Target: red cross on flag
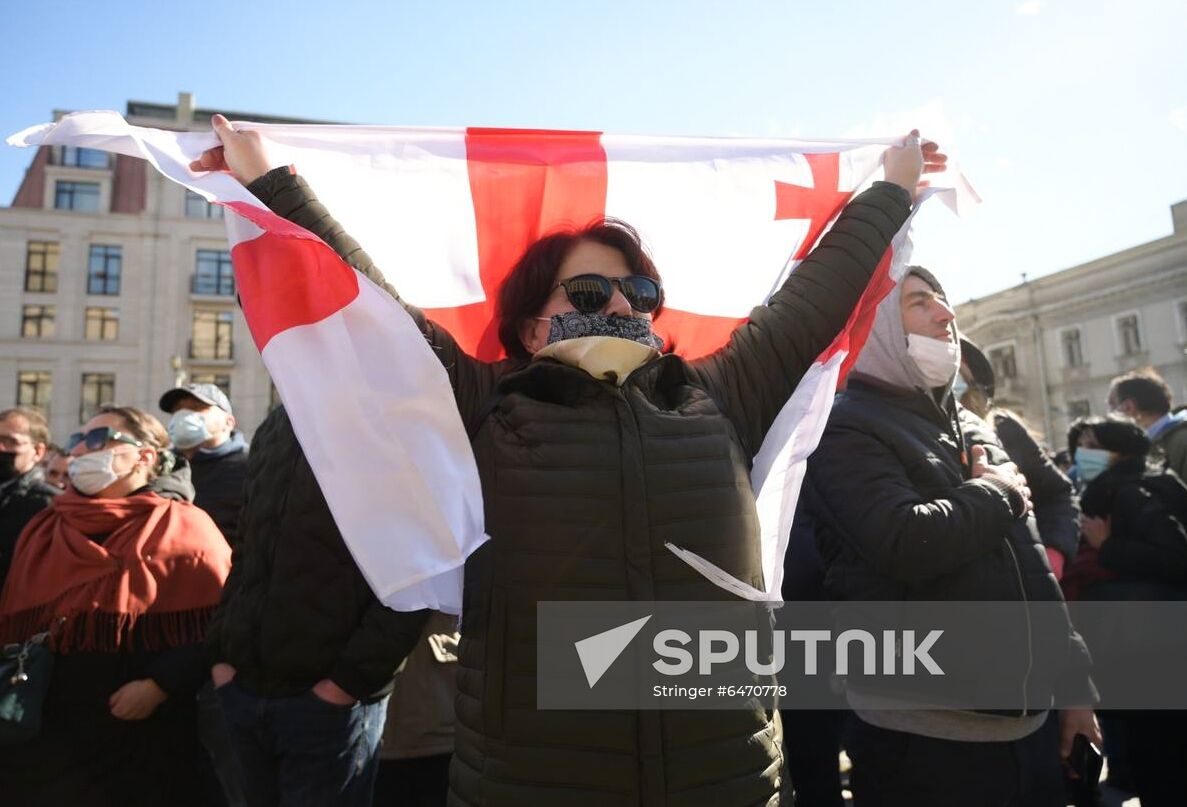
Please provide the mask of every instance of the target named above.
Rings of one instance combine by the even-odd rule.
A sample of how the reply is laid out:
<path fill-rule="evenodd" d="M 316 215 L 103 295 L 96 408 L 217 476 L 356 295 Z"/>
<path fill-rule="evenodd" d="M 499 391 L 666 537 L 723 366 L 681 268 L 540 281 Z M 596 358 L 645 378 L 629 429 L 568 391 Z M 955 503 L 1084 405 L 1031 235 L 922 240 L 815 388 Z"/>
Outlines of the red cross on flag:
<path fill-rule="evenodd" d="M 420 307 L 474 356 L 492 361 L 501 355 L 493 320 L 495 290 L 527 245 L 554 229 L 612 215 L 637 227 L 663 278 L 667 302 L 655 326 L 669 348 L 691 359 L 721 347 L 754 306 L 763 304 L 813 246 L 852 194 L 879 177 L 881 154 L 896 141 L 816 141 L 618 136 L 595 132 L 236 124 L 260 131 L 276 164 L 292 164 L 407 301 Z M 213 134 L 168 132 L 129 126 L 116 112 L 80 113 L 13 135 L 12 145 L 66 144 L 111 150 L 146 158 L 166 176 L 236 213 L 227 217 L 237 284 L 246 319 L 346 542 L 377 595 L 394 609 L 460 609 L 461 569 L 466 557 L 485 540 L 477 469 L 444 372 L 404 310 L 307 231 L 277 217 L 227 175 L 189 172 L 188 163 L 216 142 Z M 805 460 L 820 438 L 836 384 L 867 335 L 877 303 L 890 289 L 908 253 L 905 225 L 844 330 L 805 376 L 754 459 L 752 475 L 762 525 L 765 591 L 756 591 L 676 545 L 670 549 L 720 585 L 749 598 L 779 598 L 783 555 Z M 957 175 L 952 200 L 972 192 Z"/>

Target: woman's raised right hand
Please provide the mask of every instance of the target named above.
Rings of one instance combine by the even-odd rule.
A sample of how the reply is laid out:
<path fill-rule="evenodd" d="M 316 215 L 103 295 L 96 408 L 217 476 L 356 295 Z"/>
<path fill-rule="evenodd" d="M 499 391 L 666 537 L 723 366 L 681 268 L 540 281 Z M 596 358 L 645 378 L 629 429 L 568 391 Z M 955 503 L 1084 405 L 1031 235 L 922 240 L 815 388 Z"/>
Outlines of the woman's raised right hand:
<path fill-rule="evenodd" d="M 193 171 L 228 171 L 245 186 L 275 167 L 270 162 L 263 141 L 257 131 L 238 131 L 232 128 L 227 118 L 220 114 L 214 114 L 211 120 L 212 128 L 222 144 L 204 152 L 198 159 L 190 163 L 189 168 Z"/>
<path fill-rule="evenodd" d="M 921 182 L 921 175 L 946 171 L 947 155 L 939 151 L 939 145 L 921 138 L 916 128 L 907 137 L 903 146 L 888 148 L 883 157 L 885 180 L 902 186 L 909 193 L 913 202 L 917 196 L 919 189 L 929 185 L 926 181 Z"/>

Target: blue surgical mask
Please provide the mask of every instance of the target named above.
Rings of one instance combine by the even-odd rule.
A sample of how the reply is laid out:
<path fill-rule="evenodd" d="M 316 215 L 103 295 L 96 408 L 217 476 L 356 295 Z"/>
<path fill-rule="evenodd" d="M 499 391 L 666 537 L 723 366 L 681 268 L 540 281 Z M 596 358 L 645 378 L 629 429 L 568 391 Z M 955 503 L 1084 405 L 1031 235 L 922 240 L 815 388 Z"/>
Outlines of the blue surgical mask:
<path fill-rule="evenodd" d="M 201 445 L 212 437 L 202 413 L 183 409 L 179 409 L 173 415 L 168 424 L 168 434 L 175 448 L 184 451 Z"/>
<path fill-rule="evenodd" d="M 1112 454 L 1105 449 L 1077 448 L 1075 456 L 1075 464 L 1079 470 L 1081 479 L 1087 482 L 1092 481 L 1108 468 Z"/>
<path fill-rule="evenodd" d="M 548 344 L 575 338 L 593 336 L 602 336 L 626 339 L 640 343 L 657 350 L 662 350 L 664 341 L 652 331 L 651 320 L 640 317 L 609 315 L 598 313 L 584 313 L 577 311 L 570 311 L 547 318 L 551 322 Z"/>
<path fill-rule="evenodd" d="M 959 401 L 967 391 L 969 387 L 967 381 L 963 378 L 962 374 L 958 372 L 954 379 L 952 387 L 952 394 L 954 399 Z"/>

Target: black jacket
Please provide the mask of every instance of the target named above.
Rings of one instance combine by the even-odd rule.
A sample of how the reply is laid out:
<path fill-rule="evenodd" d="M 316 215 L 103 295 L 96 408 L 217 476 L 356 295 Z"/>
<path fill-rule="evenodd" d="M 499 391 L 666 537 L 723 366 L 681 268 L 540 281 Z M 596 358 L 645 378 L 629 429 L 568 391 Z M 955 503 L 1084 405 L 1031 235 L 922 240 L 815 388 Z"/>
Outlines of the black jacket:
<path fill-rule="evenodd" d="M 232 544 L 233 562 L 220 607 L 206 635 L 212 662 L 228 662 L 238 670 L 236 681 L 248 691 L 267 696 L 288 696 L 302 693 L 326 677 L 360 700 L 376 699 L 389 691 L 399 665 L 417 641 L 429 612 L 399 613 L 380 604 L 344 543 L 283 406 L 275 408 L 257 430 L 248 462 L 238 540 Z"/>
<path fill-rule="evenodd" d="M 856 374 L 836 400 L 819 447 L 809 459 L 805 487 L 826 569 L 826 590 L 833 600 L 916 601 L 1062 601 L 1062 594 L 1051 572 L 1032 517 L 1023 517 L 1016 492 L 988 477 L 973 479 L 957 415 L 949 400 L 943 408 L 925 393 L 898 389 Z M 1031 647 L 1030 652 L 1045 654 L 1042 669 L 1059 671 L 1054 685 L 1063 702 L 1093 703 L 1096 695 L 1088 675 L 1090 659 L 1082 639 L 1066 619 L 1066 647 Z M 983 443 L 992 464 L 1008 461 L 1004 451 L 988 434 Z M 1027 690 L 1037 708 L 1044 708 L 1052 692 Z"/>
<path fill-rule="evenodd" d="M 195 504 L 209 514 L 229 543 L 233 545 L 238 539 L 238 523 L 243 501 L 243 489 L 247 468 L 249 447 L 241 432 L 235 431 L 227 442 L 215 449 L 197 451 L 189 459 L 192 479 L 196 492 Z"/>
<path fill-rule="evenodd" d="M 1175 473 L 1149 469 L 1143 459 L 1128 459 L 1116 463 L 1087 485 L 1082 495 L 1082 504 L 1086 515 L 1111 519 L 1110 537 L 1102 544 L 1097 556 L 1100 566 L 1116 574 L 1120 580 L 1166 583 L 1181 589 L 1187 589 L 1187 488 Z"/>
<path fill-rule="evenodd" d="M 1031 492 L 1034 511 L 1040 538 L 1043 544 L 1058 551 L 1069 561 L 1075 556 L 1079 541 L 1079 511 L 1072 483 L 1053 463 L 1019 420 L 1008 412 L 997 410 L 990 413 L 993 434 L 1026 479 Z M 968 445 L 979 439 L 984 442 L 995 442 L 992 437 L 981 438 L 987 424 L 971 412 L 961 409 L 961 425 Z"/>
<path fill-rule="evenodd" d="M 61 491 L 54 487 L 44 483 L 41 468 L 35 467 L 28 472 L 7 484 L 0 492 L 0 591 L 3 586 L 17 542 L 23 529 L 34 516 L 49 505 Z"/>

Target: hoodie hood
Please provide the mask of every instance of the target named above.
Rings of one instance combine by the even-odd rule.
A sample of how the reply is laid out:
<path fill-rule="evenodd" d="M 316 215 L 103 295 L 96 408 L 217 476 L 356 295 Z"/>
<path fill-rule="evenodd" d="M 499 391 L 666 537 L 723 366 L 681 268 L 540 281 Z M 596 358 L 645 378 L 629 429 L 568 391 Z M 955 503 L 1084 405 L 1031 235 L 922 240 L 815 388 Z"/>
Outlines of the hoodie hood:
<path fill-rule="evenodd" d="M 946 296 L 940 283 L 927 269 L 911 265 L 900 280 L 878 306 L 873 326 L 866 342 L 853 366 L 853 371 L 873 378 L 897 388 L 930 391 L 930 386 L 914 361 L 908 354 L 907 335 L 903 326 L 901 307 L 902 288 L 907 277 L 914 275 L 923 280 L 947 302 Z M 959 335 L 954 321 L 949 327 L 952 334 L 958 339 Z"/>
<path fill-rule="evenodd" d="M 224 443 L 216 447 L 207 449 L 203 448 L 195 452 L 191 458 L 191 462 L 201 462 L 219 459 L 227 455 L 247 450 L 248 444 L 242 432 L 236 429 Z"/>
<path fill-rule="evenodd" d="M 191 480 L 191 471 L 189 463 L 183 455 L 174 455 L 174 463 L 168 472 L 160 474 L 147 485 L 147 489 L 164 498 L 192 503 L 195 497 L 195 490 Z"/>

